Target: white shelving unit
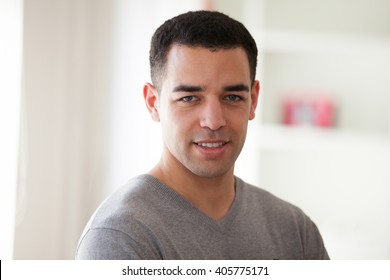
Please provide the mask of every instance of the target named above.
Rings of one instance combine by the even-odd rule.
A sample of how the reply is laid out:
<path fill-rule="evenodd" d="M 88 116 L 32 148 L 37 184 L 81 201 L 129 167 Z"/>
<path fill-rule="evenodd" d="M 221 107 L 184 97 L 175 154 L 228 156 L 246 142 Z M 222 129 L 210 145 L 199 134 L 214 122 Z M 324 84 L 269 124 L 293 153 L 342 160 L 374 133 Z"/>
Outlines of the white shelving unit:
<path fill-rule="evenodd" d="M 250 129 L 251 136 L 243 156 L 260 155 L 255 164 L 259 167 L 255 178 L 251 178 L 256 184 L 301 207 L 316 223 L 322 233 L 330 255 L 334 259 L 390 259 L 390 112 L 388 108 L 390 104 L 390 16 L 390 1 L 348 0 L 319 1 L 315 0 L 264 0 L 258 1 L 246 0 L 242 9 L 231 7 L 232 15 L 238 17 L 240 13 L 244 22 L 254 35 L 260 50 L 258 75 L 261 82 L 260 121 Z M 337 105 L 337 120 L 334 128 L 324 129 L 309 127 L 289 127 L 281 125 L 282 101 L 290 92 L 326 93 Z M 252 164 L 248 171 L 255 172 Z"/>

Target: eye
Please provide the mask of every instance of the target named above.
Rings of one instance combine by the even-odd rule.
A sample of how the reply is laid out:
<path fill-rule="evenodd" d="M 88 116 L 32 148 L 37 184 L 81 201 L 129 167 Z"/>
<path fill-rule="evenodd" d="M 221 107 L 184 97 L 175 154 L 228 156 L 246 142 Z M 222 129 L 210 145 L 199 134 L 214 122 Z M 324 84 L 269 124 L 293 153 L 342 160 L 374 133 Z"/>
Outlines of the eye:
<path fill-rule="evenodd" d="M 242 98 L 240 96 L 236 95 L 229 95 L 225 97 L 226 100 L 232 102 L 237 102 L 242 100 Z"/>
<path fill-rule="evenodd" d="M 188 103 L 193 102 L 198 100 L 198 98 L 194 96 L 186 96 L 179 99 L 179 101 L 181 101 L 185 103 Z"/>

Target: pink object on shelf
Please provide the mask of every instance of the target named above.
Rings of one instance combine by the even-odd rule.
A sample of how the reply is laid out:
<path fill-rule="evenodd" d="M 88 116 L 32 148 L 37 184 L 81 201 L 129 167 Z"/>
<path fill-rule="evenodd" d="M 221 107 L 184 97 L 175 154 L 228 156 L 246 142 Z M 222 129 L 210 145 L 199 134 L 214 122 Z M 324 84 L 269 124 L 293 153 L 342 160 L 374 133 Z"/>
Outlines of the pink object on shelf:
<path fill-rule="evenodd" d="M 296 96 L 290 95 L 284 99 L 283 104 L 283 123 L 287 125 L 305 125 L 321 127 L 330 127 L 334 126 L 335 122 L 335 107 L 334 103 L 331 98 L 320 96 L 311 95 L 310 97 Z"/>

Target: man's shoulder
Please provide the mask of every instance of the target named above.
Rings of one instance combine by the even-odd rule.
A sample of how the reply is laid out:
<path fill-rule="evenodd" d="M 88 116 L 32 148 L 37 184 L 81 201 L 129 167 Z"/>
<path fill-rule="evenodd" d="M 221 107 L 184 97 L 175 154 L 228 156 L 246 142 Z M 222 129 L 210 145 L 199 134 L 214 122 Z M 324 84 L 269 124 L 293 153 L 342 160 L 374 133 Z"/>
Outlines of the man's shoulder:
<path fill-rule="evenodd" d="M 241 217 L 250 225 L 256 225 L 263 230 L 283 240 L 283 250 L 288 253 L 289 249 L 291 254 L 286 255 L 282 258 L 291 259 L 299 258 L 306 259 L 328 259 L 329 257 L 323 243 L 322 238 L 316 225 L 299 207 L 279 197 L 264 189 L 246 183 L 241 180 L 242 196 L 242 207 L 245 209 Z M 295 255 L 301 249 L 301 255 Z"/>
<path fill-rule="evenodd" d="M 153 211 L 153 205 L 157 202 L 156 193 L 158 193 L 158 187 L 151 176 L 144 174 L 133 178 L 113 192 L 108 198 L 104 200 L 95 212 L 91 222 L 91 227 L 100 227 L 121 228 L 122 223 L 127 224 L 132 221 L 136 221 L 150 213 L 148 212 Z"/>
<path fill-rule="evenodd" d="M 144 245 L 157 240 L 150 226 L 159 222 L 157 209 L 154 206 L 158 200 L 158 187 L 148 175 L 141 175 L 131 179 L 125 184 L 117 189 L 107 198 L 100 205 L 90 219 L 84 230 L 79 243 L 77 254 L 78 258 L 94 259 L 137 258 L 143 254 L 147 254 L 148 258 L 158 258 L 158 252 L 150 253 L 153 246 Z"/>
<path fill-rule="evenodd" d="M 285 215 L 290 216 L 292 215 L 296 217 L 304 218 L 305 216 L 304 212 L 297 206 L 280 197 L 265 189 L 245 182 L 241 179 L 237 178 L 238 183 L 241 185 L 242 191 L 242 198 L 244 203 L 249 205 L 257 210 L 258 213 L 262 213 L 269 216 L 274 216 Z"/>
<path fill-rule="evenodd" d="M 119 208 L 131 208 L 135 205 L 139 204 L 142 199 L 142 205 L 147 200 L 151 198 L 150 194 L 154 192 L 155 183 L 153 181 L 148 175 L 144 174 L 135 177 L 129 180 L 128 182 L 117 189 L 104 201 L 103 205 L 116 207 Z"/>

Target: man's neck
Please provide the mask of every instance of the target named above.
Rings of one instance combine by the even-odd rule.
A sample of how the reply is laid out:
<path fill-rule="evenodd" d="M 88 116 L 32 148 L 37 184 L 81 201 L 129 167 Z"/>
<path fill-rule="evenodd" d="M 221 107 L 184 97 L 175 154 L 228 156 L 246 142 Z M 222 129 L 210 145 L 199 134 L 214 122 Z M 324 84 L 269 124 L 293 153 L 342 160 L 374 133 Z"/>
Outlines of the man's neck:
<path fill-rule="evenodd" d="M 156 167 L 149 172 L 149 174 L 155 177 L 181 195 L 193 205 L 213 219 L 216 220 L 221 220 L 228 212 L 235 198 L 235 179 L 232 170 L 221 176 L 215 177 L 201 177 L 196 175 L 184 168 L 175 168 L 174 170 L 170 169 L 161 161 Z"/>

